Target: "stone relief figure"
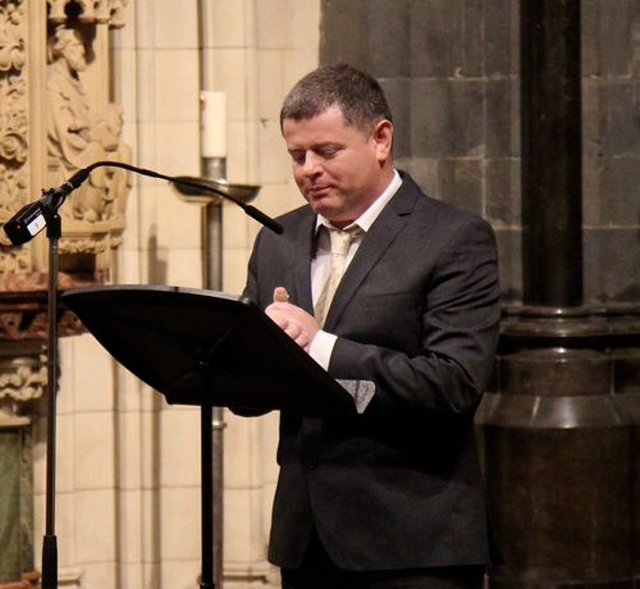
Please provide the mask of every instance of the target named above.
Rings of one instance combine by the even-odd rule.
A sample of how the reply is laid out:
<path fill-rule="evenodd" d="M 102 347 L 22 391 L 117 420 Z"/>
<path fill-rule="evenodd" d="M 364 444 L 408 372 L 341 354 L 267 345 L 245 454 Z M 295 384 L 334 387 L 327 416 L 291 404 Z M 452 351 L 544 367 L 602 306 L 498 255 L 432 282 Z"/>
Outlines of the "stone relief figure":
<path fill-rule="evenodd" d="M 130 148 L 121 142 L 122 111 L 120 105 L 109 103 L 105 118 L 98 117 L 89 104 L 79 73 L 85 70 L 87 65 L 83 40 L 77 30 L 60 26 L 51 41 L 47 80 L 48 115 L 47 132 L 49 182 L 54 186 L 62 184 L 79 169 L 85 168 L 95 162 L 105 160 L 130 163 L 131 155 Z M 97 167 L 82 186 L 69 196 L 70 203 L 61 209 L 61 214 L 92 223 L 123 218 L 125 201 L 130 187 L 130 173 L 120 168 L 108 167 Z"/>

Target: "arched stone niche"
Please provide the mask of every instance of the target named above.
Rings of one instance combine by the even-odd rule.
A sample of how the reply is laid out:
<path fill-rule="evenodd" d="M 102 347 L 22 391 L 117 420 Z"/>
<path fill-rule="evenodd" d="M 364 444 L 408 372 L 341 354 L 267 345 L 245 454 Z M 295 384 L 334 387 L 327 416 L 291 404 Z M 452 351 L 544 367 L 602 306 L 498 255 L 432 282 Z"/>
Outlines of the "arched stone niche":
<path fill-rule="evenodd" d="M 6 221 L 23 206 L 37 199 L 42 189 L 61 185 L 76 171 L 97 161 L 131 162 L 130 148 L 121 141 L 122 108 L 110 98 L 109 28 L 123 26 L 124 0 L 81 1 L 71 0 L 50 0 L 45 4 L 14 1 L 0 3 L 0 101 L 3 105 L 0 121 L 0 222 Z M 81 187 L 72 193 L 60 210 L 63 227 L 60 249 L 61 286 L 78 282 L 104 282 L 108 277 L 113 249 L 119 245 L 125 225 L 124 216 L 126 200 L 130 187 L 129 173 L 120 168 L 100 167 L 95 169 Z M 0 291 L 41 290 L 44 284 L 42 274 L 47 272 L 47 241 L 39 236 L 20 248 L 11 247 L 4 234 L 0 231 L 0 240 L 3 246 L 0 252 Z"/>

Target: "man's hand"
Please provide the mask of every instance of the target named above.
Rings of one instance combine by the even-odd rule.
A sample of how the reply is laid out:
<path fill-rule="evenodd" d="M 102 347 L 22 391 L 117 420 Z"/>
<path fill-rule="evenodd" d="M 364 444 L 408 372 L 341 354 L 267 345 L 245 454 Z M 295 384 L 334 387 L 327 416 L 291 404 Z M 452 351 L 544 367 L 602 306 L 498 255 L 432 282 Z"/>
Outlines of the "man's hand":
<path fill-rule="evenodd" d="M 315 318 L 301 308 L 289 302 L 289 295 L 284 287 L 277 287 L 274 291 L 274 302 L 266 308 L 265 313 L 271 319 L 301 347 L 308 352 L 310 344 L 317 333 L 321 328 Z"/>

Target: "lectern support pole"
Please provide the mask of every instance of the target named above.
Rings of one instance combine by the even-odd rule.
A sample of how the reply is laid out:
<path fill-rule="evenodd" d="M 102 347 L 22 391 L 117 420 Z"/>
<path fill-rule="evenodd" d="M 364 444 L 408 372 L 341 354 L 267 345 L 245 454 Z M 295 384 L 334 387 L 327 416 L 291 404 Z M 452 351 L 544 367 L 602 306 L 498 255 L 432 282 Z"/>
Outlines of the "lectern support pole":
<path fill-rule="evenodd" d="M 209 392 L 203 392 L 201 402 L 201 508 L 202 566 L 200 589 L 215 589 L 214 577 L 213 554 L 214 539 L 213 534 L 213 521 L 214 517 L 213 510 L 214 501 L 213 492 L 213 473 L 212 469 L 213 459 L 213 439 L 212 428 L 213 406 Z"/>

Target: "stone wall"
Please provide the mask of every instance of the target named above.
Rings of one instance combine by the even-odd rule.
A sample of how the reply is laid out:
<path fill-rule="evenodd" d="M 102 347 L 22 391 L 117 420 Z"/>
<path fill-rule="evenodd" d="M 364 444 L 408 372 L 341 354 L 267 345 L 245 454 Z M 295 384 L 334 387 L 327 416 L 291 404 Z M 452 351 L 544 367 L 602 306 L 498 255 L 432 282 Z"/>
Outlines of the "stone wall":
<path fill-rule="evenodd" d="M 346 0 L 323 0 L 322 62 L 345 60 L 370 71 L 382 80 L 391 100 L 399 132 L 395 150 L 400 165 L 412 173 L 430 194 L 482 214 L 492 222 L 499 240 L 502 284 L 506 303 L 522 303 L 521 204 L 519 169 L 519 67 L 518 0 L 437 0 L 359 3 Z M 640 127 L 638 91 L 640 54 L 638 29 L 640 20 L 637 3 L 630 0 L 588 0 L 582 3 L 583 102 L 583 219 L 585 304 L 637 303 L 640 298 Z"/>

